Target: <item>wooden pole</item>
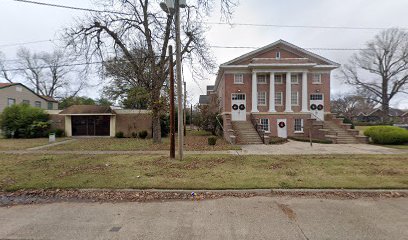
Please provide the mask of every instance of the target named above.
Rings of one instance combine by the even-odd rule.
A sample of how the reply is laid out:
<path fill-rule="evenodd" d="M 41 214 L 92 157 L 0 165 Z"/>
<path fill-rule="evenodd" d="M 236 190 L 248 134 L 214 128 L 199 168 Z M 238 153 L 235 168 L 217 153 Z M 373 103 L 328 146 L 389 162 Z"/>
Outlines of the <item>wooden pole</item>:
<path fill-rule="evenodd" d="M 184 105 L 183 109 L 184 117 L 183 115 L 184 119 L 183 117 L 184 129 L 184 136 L 186 136 L 186 113 L 187 115 L 186 108 L 186 102 L 187 94 L 186 87 L 186 83 L 184 80 Z"/>
<path fill-rule="evenodd" d="M 175 122 L 174 101 L 174 78 L 173 57 L 173 50 L 171 45 L 169 45 L 169 62 L 170 82 L 170 132 L 170 158 L 174 159 L 175 157 Z"/>

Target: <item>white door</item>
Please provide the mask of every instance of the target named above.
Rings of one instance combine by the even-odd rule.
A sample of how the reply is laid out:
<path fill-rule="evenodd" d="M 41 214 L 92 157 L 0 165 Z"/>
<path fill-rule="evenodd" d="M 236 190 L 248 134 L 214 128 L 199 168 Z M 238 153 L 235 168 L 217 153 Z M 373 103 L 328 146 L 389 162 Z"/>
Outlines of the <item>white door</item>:
<path fill-rule="evenodd" d="M 285 138 L 287 138 L 287 120 L 285 119 L 277 119 L 277 129 L 278 137 Z"/>
<path fill-rule="evenodd" d="M 232 93 L 231 109 L 232 115 L 231 120 L 234 121 L 246 121 L 246 95 L 243 93 Z"/>
<path fill-rule="evenodd" d="M 311 118 L 315 119 L 319 121 L 324 121 L 324 108 L 325 110 L 324 102 L 324 98 L 322 93 L 312 93 L 314 94 L 310 94 L 310 106 Z"/>

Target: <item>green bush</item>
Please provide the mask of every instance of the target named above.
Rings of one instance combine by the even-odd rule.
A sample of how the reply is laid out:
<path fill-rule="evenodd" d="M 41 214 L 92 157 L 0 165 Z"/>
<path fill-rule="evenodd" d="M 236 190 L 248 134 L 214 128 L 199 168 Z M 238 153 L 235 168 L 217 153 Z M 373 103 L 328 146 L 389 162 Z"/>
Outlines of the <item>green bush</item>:
<path fill-rule="evenodd" d="M 62 129 L 56 129 L 54 130 L 56 137 L 63 137 L 65 135 L 65 131 Z"/>
<path fill-rule="evenodd" d="M 343 123 L 347 124 L 351 124 L 351 129 L 355 129 L 355 127 L 351 119 L 347 118 L 344 118 L 343 121 Z"/>
<path fill-rule="evenodd" d="M 38 108 L 25 104 L 16 104 L 5 108 L 0 116 L 0 126 L 6 137 L 24 138 L 39 137 L 44 137 L 47 135 L 50 125 L 48 116 L 43 109 Z"/>
<path fill-rule="evenodd" d="M 211 137 L 208 137 L 208 145 L 212 146 L 216 145 L 217 139 L 217 138 L 213 136 L 209 136 Z"/>
<path fill-rule="evenodd" d="M 286 138 L 276 137 L 270 137 L 269 144 L 282 144 L 287 142 L 287 139 Z"/>
<path fill-rule="evenodd" d="M 289 137 L 289 139 L 296 141 L 306 142 L 310 142 L 310 139 L 307 137 Z M 318 139 L 312 139 L 312 142 L 315 143 L 327 144 L 331 144 L 334 142 L 330 140 Z"/>
<path fill-rule="evenodd" d="M 391 126 L 373 126 L 375 127 L 371 127 L 367 128 L 364 132 L 364 135 L 370 137 L 370 138 L 373 143 L 380 144 L 387 144 L 396 145 L 401 144 L 408 143 L 408 130 L 402 128 Z"/>
<path fill-rule="evenodd" d="M 145 130 L 141 131 L 140 131 L 138 135 L 139 135 L 139 138 L 144 139 L 148 136 L 148 132 Z"/>
<path fill-rule="evenodd" d="M 115 136 L 117 138 L 124 138 L 124 133 L 120 131 L 116 133 Z"/>
<path fill-rule="evenodd" d="M 132 132 L 131 134 L 133 138 L 137 138 L 138 136 L 139 135 L 135 132 Z"/>

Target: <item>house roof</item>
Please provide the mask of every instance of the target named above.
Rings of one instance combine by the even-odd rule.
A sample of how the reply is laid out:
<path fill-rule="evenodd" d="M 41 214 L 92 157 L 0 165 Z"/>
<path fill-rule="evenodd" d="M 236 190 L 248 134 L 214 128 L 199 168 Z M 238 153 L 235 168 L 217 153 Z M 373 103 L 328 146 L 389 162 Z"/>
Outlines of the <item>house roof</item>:
<path fill-rule="evenodd" d="M 112 110 L 110 106 L 106 106 L 88 105 L 73 105 L 69 107 L 60 112 L 61 115 L 114 115 L 116 114 L 114 110 Z"/>
<path fill-rule="evenodd" d="M 199 100 L 199 104 L 206 105 L 208 105 L 210 101 L 210 96 L 206 95 L 200 95 Z"/>
<path fill-rule="evenodd" d="M 17 85 L 19 85 L 25 88 L 34 94 L 48 102 L 59 102 L 53 98 L 49 96 L 47 96 L 39 95 L 29 88 L 28 87 L 21 83 L 0 83 L 0 89 L 9 87 Z"/>
<path fill-rule="evenodd" d="M 207 85 L 206 89 L 207 87 L 207 91 L 213 91 L 215 86 L 213 85 Z"/>
<path fill-rule="evenodd" d="M 15 83 L 0 83 L 0 88 L 3 88 L 11 86 L 16 85 Z"/>

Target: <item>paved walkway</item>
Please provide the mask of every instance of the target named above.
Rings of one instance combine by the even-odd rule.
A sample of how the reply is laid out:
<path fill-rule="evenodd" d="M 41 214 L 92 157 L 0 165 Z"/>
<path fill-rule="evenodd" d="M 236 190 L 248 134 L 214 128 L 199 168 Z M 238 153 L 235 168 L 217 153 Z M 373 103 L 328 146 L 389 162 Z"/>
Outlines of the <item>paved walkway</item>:
<path fill-rule="evenodd" d="M 284 155 L 291 154 L 404 154 L 404 153 L 408 154 L 408 150 L 395 149 L 373 145 L 367 144 L 319 144 L 313 143 L 311 148 L 310 143 L 295 141 L 289 141 L 288 143 L 277 145 L 243 145 L 242 150 L 240 154 L 257 155 L 267 155 L 280 154 Z"/>
<path fill-rule="evenodd" d="M 176 239 L 220 239 L 224 240 L 235 239 L 333 239 L 365 239 L 369 240 L 386 239 L 407 239 L 408 233 L 408 198 L 387 199 L 375 199 L 367 198 L 348 200 L 342 200 L 311 198 L 277 197 L 253 197 L 251 198 L 226 198 L 216 200 L 133 203 L 60 203 L 37 205 L 16 206 L 8 208 L 0 208 L 0 239 L 141 239 L 145 240 Z"/>
<path fill-rule="evenodd" d="M 215 154 L 249 155 L 282 155 L 305 154 L 408 154 L 408 150 L 395 149 L 373 145 L 365 144 L 319 144 L 313 143 L 313 146 L 310 146 L 310 143 L 294 141 L 289 141 L 288 143 L 276 145 L 242 145 L 242 150 L 210 151 L 185 151 L 185 154 L 190 155 Z M 45 150 L 43 146 L 39 148 L 35 148 L 24 150 L 18 150 L 0 151 L 0 153 L 11 154 L 77 154 L 100 155 L 168 155 L 169 151 L 165 150 L 157 151 L 75 151 L 53 150 Z M 59 143 L 59 144 L 63 144 L 67 141 Z"/>

